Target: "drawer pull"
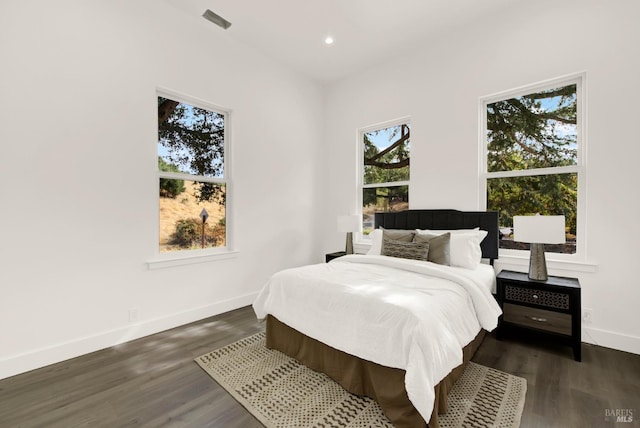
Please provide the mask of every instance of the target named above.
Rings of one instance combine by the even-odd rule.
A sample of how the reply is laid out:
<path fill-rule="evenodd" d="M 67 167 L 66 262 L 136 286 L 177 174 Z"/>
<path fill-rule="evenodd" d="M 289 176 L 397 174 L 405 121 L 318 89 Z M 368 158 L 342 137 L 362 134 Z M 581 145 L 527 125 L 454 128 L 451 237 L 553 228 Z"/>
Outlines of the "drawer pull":
<path fill-rule="evenodd" d="M 533 321 L 542 322 L 547 322 L 547 319 L 542 317 L 531 316 L 527 317 L 533 320 Z"/>
<path fill-rule="evenodd" d="M 536 300 L 540 297 L 536 294 L 533 294 L 532 297 L 532 298 Z"/>

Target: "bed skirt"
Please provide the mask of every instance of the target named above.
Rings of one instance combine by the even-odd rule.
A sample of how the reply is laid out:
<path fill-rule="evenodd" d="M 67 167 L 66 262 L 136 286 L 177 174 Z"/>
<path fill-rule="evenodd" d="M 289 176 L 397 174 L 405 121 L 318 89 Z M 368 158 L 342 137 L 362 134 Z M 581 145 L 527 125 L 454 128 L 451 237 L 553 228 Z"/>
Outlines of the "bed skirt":
<path fill-rule="evenodd" d="M 471 359 L 480 345 L 486 332 L 482 330 L 471 343 L 464 348 L 463 364 L 452 370 L 435 388 L 435 405 L 428 425 L 417 411 L 407 396 L 404 383 L 405 370 L 380 365 L 340 351 L 307 336 L 281 322 L 269 314 L 266 323 L 266 347 L 280 351 L 313 369 L 325 373 L 348 391 L 355 394 L 367 396 L 376 400 L 389 420 L 398 428 L 439 428 L 437 415 L 447 412 L 447 395 L 455 382 L 463 372 L 467 362 Z"/>

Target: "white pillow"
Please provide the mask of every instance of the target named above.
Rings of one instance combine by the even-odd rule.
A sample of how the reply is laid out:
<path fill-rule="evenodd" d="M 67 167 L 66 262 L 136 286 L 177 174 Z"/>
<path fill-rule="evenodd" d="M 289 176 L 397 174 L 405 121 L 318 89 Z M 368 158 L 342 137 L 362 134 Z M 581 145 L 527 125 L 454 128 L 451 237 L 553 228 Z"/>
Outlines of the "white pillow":
<path fill-rule="evenodd" d="M 471 269 L 475 269 L 481 261 L 482 255 L 480 244 L 487 235 L 488 231 L 477 229 L 439 230 L 431 230 L 427 229 L 423 230 L 417 229 L 416 234 L 433 234 L 440 235 L 448 232 L 451 234 L 450 243 L 450 260 L 451 266 L 456 266 Z"/>
<path fill-rule="evenodd" d="M 370 249 L 367 253 L 367 255 L 381 255 L 382 240 L 383 234 L 382 229 L 377 228 L 373 230 L 369 235 L 372 240 L 372 244 Z"/>

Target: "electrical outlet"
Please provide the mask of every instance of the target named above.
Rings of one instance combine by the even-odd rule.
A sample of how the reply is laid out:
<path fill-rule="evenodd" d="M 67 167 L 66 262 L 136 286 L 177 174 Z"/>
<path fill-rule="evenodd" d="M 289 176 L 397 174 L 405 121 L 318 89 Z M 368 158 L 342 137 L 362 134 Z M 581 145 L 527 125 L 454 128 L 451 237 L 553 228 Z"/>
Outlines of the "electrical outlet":
<path fill-rule="evenodd" d="M 139 310 L 137 307 L 133 307 L 128 310 L 128 315 L 129 323 L 133 323 L 138 322 L 139 316 Z"/>
<path fill-rule="evenodd" d="M 584 324 L 592 324 L 593 320 L 592 313 L 592 309 L 583 309 L 582 314 L 582 320 Z"/>

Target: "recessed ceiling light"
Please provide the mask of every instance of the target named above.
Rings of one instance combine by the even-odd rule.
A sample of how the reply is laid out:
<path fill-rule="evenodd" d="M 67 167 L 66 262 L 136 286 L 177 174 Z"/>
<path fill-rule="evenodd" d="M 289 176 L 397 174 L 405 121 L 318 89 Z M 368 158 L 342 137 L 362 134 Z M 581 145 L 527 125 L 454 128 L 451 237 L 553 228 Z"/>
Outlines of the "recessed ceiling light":
<path fill-rule="evenodd" d="M 333 37 L 329 36 L 327 36 L 324 40 L 325 44 L 330 45 L 334 43 L 334 41 Z"/>

